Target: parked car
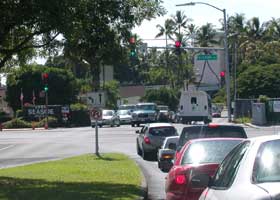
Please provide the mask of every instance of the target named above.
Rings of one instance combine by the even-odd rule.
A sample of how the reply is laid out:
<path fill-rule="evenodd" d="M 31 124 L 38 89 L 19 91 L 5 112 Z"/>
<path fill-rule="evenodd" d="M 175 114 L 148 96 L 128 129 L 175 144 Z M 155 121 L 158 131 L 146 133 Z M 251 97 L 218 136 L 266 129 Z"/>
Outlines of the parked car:
<path fill-rule="evenodd" d="M 137 154 L 143 157 L 144 160 L 146 160 L 153 157 L 156 157 L 158 150 L 162 145 L 166 137 L 173 136 L 177 136 L 178 134 L 176 129 L 172 124 L 168 123 L 150 123 L 152 124 L 147 124 L 141 128 L 140 132 L 138 129 L 136 132 L 138 135 L 136 141 Z"/>
<path fill-rule="evenodd" d="M 193 177 L 203 186 L 209 185 L 203 192 L 200 197 L 200 200 L 214 200 L 218 199 L 237 200 L 275 200 L 280 199 L 280 135 L 274 135 L 272 136 L 267 136 L 251 138 L 244 141 L 233 149 L 227 156 L 221 164 L 213 178 L 209 177 L 207 174 L 200 177 Z"/>
<path fill-rule="evenodd" d="M 117 113 L 118 118 L 119 117 L 121 125 L 122 124 L 131 124 L 132 118 L 131 111 L 129 110 L 118 110 Z"/>
<path fill-rule="evenodd" d="M 133 128 L 136 124 L 139 128 L 140 124 L 151 123 L 155 122 L 157 121 L 157 117 L 158 113 L 157 104 L 153 103 L 138 103 L 136 106 L 136 107 L 132 114 L 132 120 L 131 125 Z"/>
<path fill-rule="evenodd" d="M 98 125 L 99 126 L 101 127 L 105 125 L 108 125 L 112 127 L 115 126 L 120 126 L 120 119 L 117 115 L 114 110 L 102 110 L 102 119 L 97 121 Z M 94 125 L 96 124 L 92 123 L 92 127 L 96 126 Z"/>
<path fill-rule="evenodd" d="M 164 105 L 159 105 L 157 106 L 158 110 L 158 114 L 157 118 L 158 122 L 170 122 L 170 114 L 168 106 Z"/>
<path fill-rule="evenodd" d="M 186 127 L 182 129 L 178 143 L 177 152 L 179 151 L 188 140 L 199 138 L 222 137 L 243 138 L 247 138 L 246 132 L 245 131 L 243 127 L 238 125 L 233 125 L 217 124 L 212 123 L 205 125 L 206 124 L 200 125 L 194 125 Z"/>
<path fill-rule="evenodd" d="M 182 148 L 178 154 L 173 166 L 170 170 L 166 178 L 165 188 L 166 194 L 166 200 L 197 200 L 205 187 L 199 187 L 200 182 L 196 182 L 196 179 L 192 178 L 199 176 L 202 174 L 206 174 L 210 176 L 213 176 L 219 165 L 230 151 L 244 139 L 238 138 L 205 138 L 203 139 L 196 139 L 188 141 Z"/>
<path fill-rule="evenodd" d="M 158 157 L 158 168 L 162 170 L 160 171 L 167 172 L 167 169 L 170 169 L 170 166 L 174 165 L 173 164 L 174 150 L 175 152 L 176 148 L 179 138 L 179 136 L 169 136 L 171 137 L 166 137 L 161 148 L 158 150 L 158 154 L 157 159 Z"/>

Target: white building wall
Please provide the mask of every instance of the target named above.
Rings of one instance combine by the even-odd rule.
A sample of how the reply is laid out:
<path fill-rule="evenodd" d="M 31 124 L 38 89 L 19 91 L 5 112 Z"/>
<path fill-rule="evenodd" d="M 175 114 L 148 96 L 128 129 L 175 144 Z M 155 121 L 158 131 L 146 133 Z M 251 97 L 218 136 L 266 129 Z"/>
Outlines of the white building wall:
<path fill-rule="evenodd" d="M 217 88 L 218 89 L 220 85 L 220 72 L 225 70 L 224 55 L 224 51 L 222 50 L 216 50 L 211 52 L 211 54 L 213 54 L 217 56 L 217 60 L 208 60 L 207 59 L 208 63 L 204 60 L 200 60 L 198 59 L 199 55 L 204 55 L 204 53 L 200 53 L 195 56 L 194 65 L 194 70 L 196 74 L 196 83 L 200 82 L 200 86 L 201 85 L 211 88 Z"/>

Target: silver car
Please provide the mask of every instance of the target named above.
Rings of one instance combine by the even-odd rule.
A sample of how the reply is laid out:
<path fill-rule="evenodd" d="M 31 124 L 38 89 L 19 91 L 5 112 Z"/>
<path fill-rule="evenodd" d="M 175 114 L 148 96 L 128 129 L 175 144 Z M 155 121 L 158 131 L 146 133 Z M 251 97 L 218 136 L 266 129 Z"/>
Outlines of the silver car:
<path fill-rule="evenodd" d="M 167 168 L 168 168 L 173 165 L 173 157 L 174 157 L 178 142 L 179 138 L 179 136 L 169 136 L 171 137 L 166 137 L 161 148 L 158 151 L 157 157 L 158 163 L 158 168 L 162 170 L 163 172 L 167 172 Z"/>
<path fill-rule="evenodd" d="M 120 120 L 119 116 L 117 116 L 116 112 L 113 110 L 104 110 L 106 109 L 102 110 L 102 118 L 96 122 L 99 124 L 97 125 L 101 127 L 105 125 L 108 125 L 112 127 L 116 126 L 120 126 Z M 94 121 L 92 124 L 92 127 L 96 126 L 95 125 Z"/>
<path fill-rule="evenodd" d="M 208 183 L 208 186 L 200 196 L 199 200 L 216 200 L 220 199 L 233 200 L 280 200 L 280 135 L 275 135 L 273 136 L 266 136 L 247 139 L 241 143 L 229 153 L 218 169 L 215 175 L 212 179 L 206 176 L 194 176 L 190 181 L 200 187 Z"/>
<path fill-rule="evenodd" d="M 137 150 L 138 155 L 142 156 L 144 160 L 146 160 L 150 158 L 155 158 L 156 160 L 158 150 L 162 145 L 166 137 L 173 136 L 177 136 L 178 134 L 176 129 L 172 124 L 168 123 L 150 123 L 152 124 L 147 124 L 139 131 L 140 130 L 136 131 L 138 135 L 136 140 Z"/>
<path fill-rule="evenodd" d="M 121 124 L 131 124 L 132 118 L 131 111 L 129 110 L 119 110 L 118 109 L 117 114 L 119 117 Z"/>

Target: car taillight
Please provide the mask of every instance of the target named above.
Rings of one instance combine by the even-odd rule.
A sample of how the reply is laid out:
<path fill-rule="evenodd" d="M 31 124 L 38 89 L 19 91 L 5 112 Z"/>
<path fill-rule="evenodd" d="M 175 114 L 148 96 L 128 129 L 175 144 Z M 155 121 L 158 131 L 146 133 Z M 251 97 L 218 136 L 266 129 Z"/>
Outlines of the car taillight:
<path fill-rule="evenodd" d="M 185 184 L 186 182 L 186 176 L 184 175 L 177 175 L 175 179 L 175 183 L 179 185 Z"/>
<path fill-rule="evenodd" d="M 144 141 L 146 144 L 150 144 L 151 142 L 149 138 L 150 137 L 145 136 L 144 139 Z"/>
<path fill-rule="evenodd" d="M 216 128 L 220 126 L 217 124 L 208 124 L 208 127 L 211 128 Z"/>

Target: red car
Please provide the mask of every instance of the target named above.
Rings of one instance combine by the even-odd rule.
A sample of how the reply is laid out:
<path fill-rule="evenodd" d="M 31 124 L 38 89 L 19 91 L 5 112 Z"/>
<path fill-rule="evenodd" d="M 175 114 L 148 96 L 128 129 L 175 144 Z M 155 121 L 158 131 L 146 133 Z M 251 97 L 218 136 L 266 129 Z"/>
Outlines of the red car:
<path fill-rule="evenodd" d="M 217 169 L 219 165 L 228 153 L 238 144 L 244 139 L 240 138 L 205 138 L 203 139 L 196 139 L 188 141 L 178 153 L 174 162 L 174 164 L 170 170 L 166 178 L 165 188 L 166 194 L 166 200 L 197 200 L 202 192 L 205 186 L 200 186 L 199 175 L 203 174 L 207 174 L 213 176 Z"/>

